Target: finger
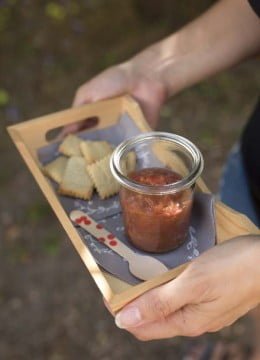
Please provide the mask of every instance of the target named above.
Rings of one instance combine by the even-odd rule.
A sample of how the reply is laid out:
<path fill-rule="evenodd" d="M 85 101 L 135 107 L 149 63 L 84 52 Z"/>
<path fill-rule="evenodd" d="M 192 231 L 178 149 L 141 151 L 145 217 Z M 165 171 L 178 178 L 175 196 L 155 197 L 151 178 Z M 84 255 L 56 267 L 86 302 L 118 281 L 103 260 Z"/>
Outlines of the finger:
<path fill-rule="evenodd" d="M 168 323 L 168 320 L 164 320 L 166 321 L 154 322 L 126 330 L 129 332 L 140 341 L 147 341 L 165 339 L 183 335 L 173 326 L 173 324 Z"/>
<path fill-rule="evenodd" d="M 102 92 L 101 90 L 95 90 L 93 87 L 90 91 L 90 84 L 87 85 L 86 88 L 82 88 L 78 94 L 75 97 L 73 101 L 72 107 L 76 107 L 81 106 L 84 104 L 86 104 L 103 100 L 122 95 L 127 93 L 122 89 L 117 89 L 117 90 L 112 88 L 108 89 L 103 86 Z"/>
<path fill-rule="evenodd" d="M 89 87 L 89 83 L 86 83 L 81 86 L 80 86 L 76 92 L 75 96 L 72 103 L 72 107 L 77 107 L 91 102 L 91 87 Z"/>
<path fill-rule="evenodd" d="M 56 138 L 56 140 L 60 140 L 64 138 L 66 135 L 80 131 L 90 128 L 95 127 L 98 123 L 98 118 L 96 117 L 90 117 L 86 119 L 76 123 L 70 124 L 64 127 L 60 132 Z"/>
<path fill-rule="evenodd" d="M 85 104 L 94 102 L 121 95 L 127 92 L 128 88 L 128 81 L 127 77 L 125 73 L 122 69 L 123 68 L 119 66 L 108 69 L 91 80 L 84 84 L 78 89 L 74 98 L 72 106 L 75 107 L 81 106 Z M 76 132 L 83 127 L 78 123 L 76 123 L 71 125 L 64 127 L 59 136 L 62 137 L 70 133 Z M 84 123 L 83 126 L 84 129 Z"/>
<path fill-rule="evenodd" d="M 71 124 L 64 127 L 62 129 L 56 138 L 56 140 L 61 140 L 67 135 L 71 133 L 74 133 L 78 131 L 80 127 L 80 124 L 78 123 L 73 123 L 75 124 Z"/>
<path fill-rule="evenodd" d="M 116 325 L 121 328 L 129 328 L 139 326 L 148 322 L 164 320 L 172 313 L 176 311 L 188 303 L 194 295 L 190 283 L 186 281 L 185 277 L 181 275 L 179 277 L 164 285 L 163 285 L 144 294 L 128 305 L 116 315 Z"/>
<path fill-rule="evenodd" d="M 88 103 L 99 101 L 104 99 L 113 97 L 121 95 L 128 92 L 129 88 L 129 80 L 125 70 L 123 66 L 116 66 L 108 69 L 101 73 L 97 76 L 83 85 L 77 90 L 76 95 L 73 102 L 73 107 L 79 106 L 83 104 Z"/>
<path fill-rule="evenodd" d="M 172 338 L 178 336 L 186 336 L 193 337 L 198 336 L 206 332 L 206 326 L 204 329 L 197 318 L 196 314 L 195 312 L 193 316 L 189 316 L 187 311 L 184 308 L 177 311 L 163 320 L 157 321 L 139 326 L 132 328 L 126 329 L 131 333 L 138 339 L 144 341 L 160 339 Z"/>

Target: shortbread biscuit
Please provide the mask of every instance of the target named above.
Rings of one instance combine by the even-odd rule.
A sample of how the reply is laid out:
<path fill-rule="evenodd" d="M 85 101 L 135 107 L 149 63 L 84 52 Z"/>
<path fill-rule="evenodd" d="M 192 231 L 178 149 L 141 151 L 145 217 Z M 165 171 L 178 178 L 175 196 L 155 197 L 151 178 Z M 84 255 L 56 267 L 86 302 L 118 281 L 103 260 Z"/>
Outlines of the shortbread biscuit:
<path fill-rule="evenodd" d="M 93 164 L 87 166 L 87 170 L 101 199 L 104 199 L 117 193 L 118 193 L 120 186 L 113 176 L 110 169 L 110 159 L 111 155 L 109 153 L 109 155 Z"/>
<path fill-rule="evenodd" d="M 80 150 L 86 161 L 89 165 L 99 160 L 100 160 L 113 151 L 112 147 L 108 142 L 104 141 L 82 141 L 80 144 Z"/>
<path fill-rule="evenodd" d="M 59 188 L 59 193 L 65 195 L 83 199 L 88 200 L 91 198 L 93 191 L 94 185 L 93 187 L 93 182 L 87 172 L 86 165 L 85 161 L 83 157 L 73 156 L 68 160 L 64 175 Z"/>
<path fill-rule="evenodd" d="M 64 156 L 59 156 L 54 160 L 49 163 L 42 168 L 45 175 L 46 175 L 50 178 L 56 182 L 60 184 L 61 181 L 67 164 L 68 159 Z"/>
<path fill-rule="evenodd" d="M 76 135 L 70 134 L 68 136 L 67 135 L 61 144 L 60 144 L 59 148 L 59 152 L 67 156 L 82 156 L 80 149 L 80 144 L 82 141 L 82 139 L 78 138 Z"/>

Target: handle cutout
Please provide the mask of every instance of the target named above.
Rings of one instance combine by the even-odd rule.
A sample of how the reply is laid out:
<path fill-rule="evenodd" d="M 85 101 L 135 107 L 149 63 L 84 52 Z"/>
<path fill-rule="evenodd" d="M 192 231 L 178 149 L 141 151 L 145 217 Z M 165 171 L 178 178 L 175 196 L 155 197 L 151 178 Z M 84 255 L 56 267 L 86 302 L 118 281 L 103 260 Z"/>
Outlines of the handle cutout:
<path fill-rule="evenodd" d="M 62 137 L 70 133 L 74 133 L 82 131 L 86 129 L 91 129 L 95 127 L 99 124 L 100 119 L 96 116 L 92 116 L 94 117 L 89 117 L 79 121 L 70 124 L 65 127 L 62 126 L 51 129 L 46 133 L 45 138 L 47 142 L 53 142 L 51 141 L 59 140 L 61 136 L 60 136 L 62 132 L 66 129 Z"/>

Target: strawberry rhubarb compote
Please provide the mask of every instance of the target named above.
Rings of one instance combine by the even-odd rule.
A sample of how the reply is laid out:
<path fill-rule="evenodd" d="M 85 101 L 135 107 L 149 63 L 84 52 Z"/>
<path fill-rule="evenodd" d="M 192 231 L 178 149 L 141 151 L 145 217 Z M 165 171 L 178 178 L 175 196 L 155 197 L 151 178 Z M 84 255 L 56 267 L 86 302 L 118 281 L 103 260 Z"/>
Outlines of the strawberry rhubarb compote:
<path fill-rule="evenodd" d="M 184 189 L 178 192 L 172 194 L 158 195 L 153 195 L 137 192 L 121 186 L 120 195 L 120 199 L 122 208 L 126 234 L 131 242 L 138 248 L 150 252 L 165 252 L 175 249 L 183 243 L 187 234 L 189 223 L 192 204 L 192 198 L 193 192 L 191 188 Z M 179 174 L 169 169 L 163 168 L 146 168 L 127 174 L 130 179 L 137 183 L 148 186 L 162 186 L 172 184 L 183 179 Z"/>

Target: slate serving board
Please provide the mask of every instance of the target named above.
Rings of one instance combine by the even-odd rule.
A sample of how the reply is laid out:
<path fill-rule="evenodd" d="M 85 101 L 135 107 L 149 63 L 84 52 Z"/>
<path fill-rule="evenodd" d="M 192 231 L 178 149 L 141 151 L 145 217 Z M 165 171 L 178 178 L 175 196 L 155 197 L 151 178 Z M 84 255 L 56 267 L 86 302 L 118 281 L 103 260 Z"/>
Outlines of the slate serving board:
<path fill-rule="evenodd" d="M 183 245 L 173 251 L 162 254 L 149 254 L 162 262 L 170 269 L 180 265 L 198 256 L 206 250 L 215 245 L 216 232 L 215 231 L 214 206 L 214 199 L 212 195 L 201 193 L 196 193 L 194 199 L 194 203 L 192 211 L 191 222 L 187 238 Z M 135 251 L 141 254 L 145 254 L 145 252 L 139 250 L 130 244 L 124 233 L 121 210 L 118 195 L 112 197 L 105 200 L 101 200 L 96 193 L 90 201 L 81 200 L 58 195 L 59 199 L 67 214 L 76 209 L 84 211 L 95 220 L 103 224 L 106 229 L 113 233 L 122 241 Z M 122 258 L 97 240 L 86 231 L 77 227 L 77 230 L 94 257 L 96 261 L 102 268 L 124 281 L 132 285 L 142 282 L 133 276 L 129 271 L 127 262 Z M 97 140 L 105 140 L 116 146 L 124 140 L 140 133 L 139 129 L 131 119 L 127 113 L 121 115 L 117 124 L 103 129 L 84 131 L 78 134 L 82 139 Z M 43 165 L 53 160 L 59 155 L 58 150 L 59 142 L 38 149 L 38 157 Z M 145 148 L 142 150 L 142 156 L 139 157 L 145 166 L 146 156 Z M 51 181 L 52 186 L 57 190 L 57 185 Z"/>

